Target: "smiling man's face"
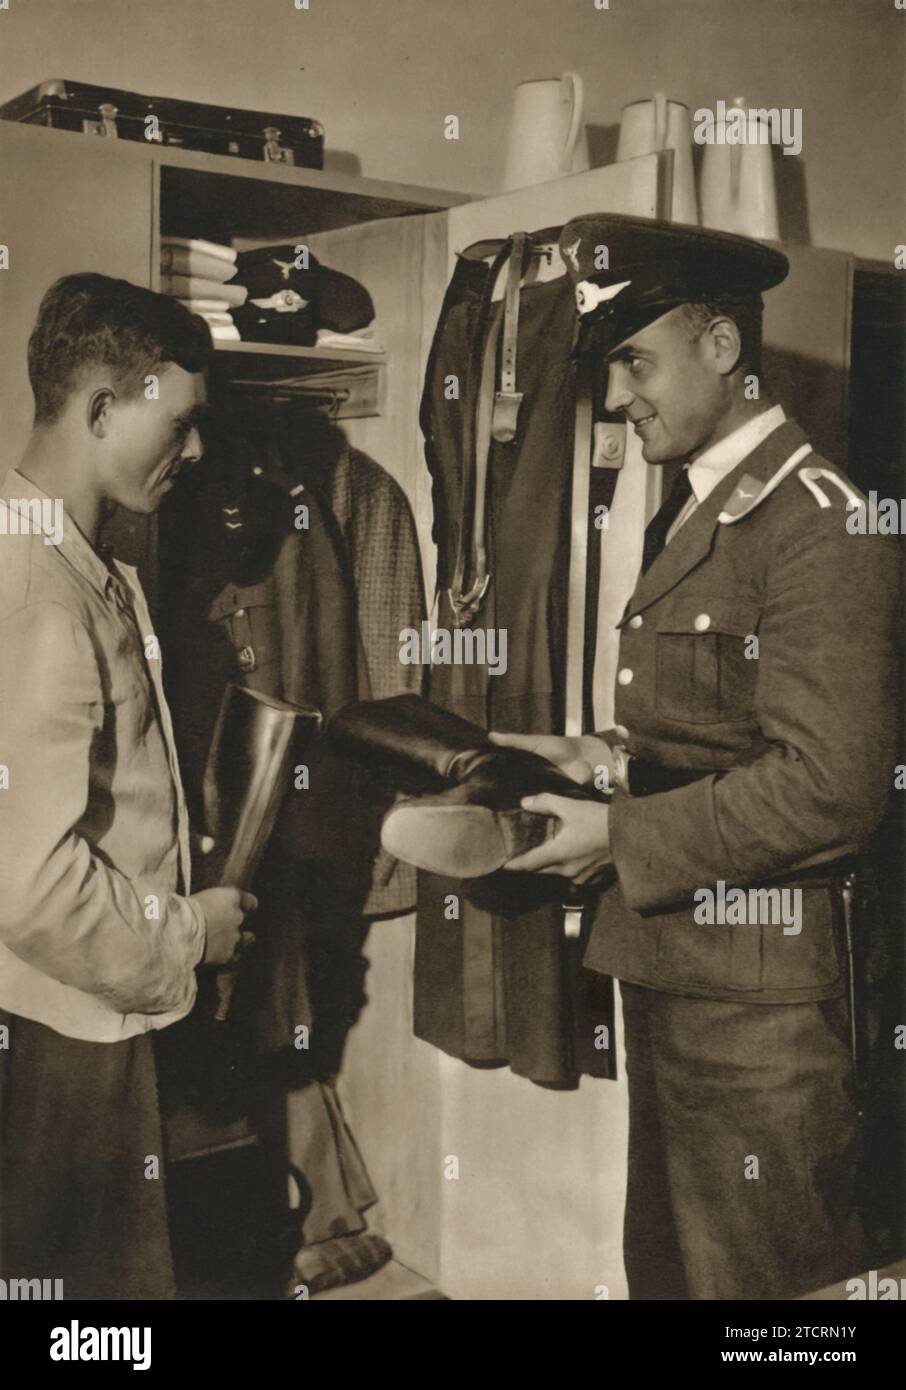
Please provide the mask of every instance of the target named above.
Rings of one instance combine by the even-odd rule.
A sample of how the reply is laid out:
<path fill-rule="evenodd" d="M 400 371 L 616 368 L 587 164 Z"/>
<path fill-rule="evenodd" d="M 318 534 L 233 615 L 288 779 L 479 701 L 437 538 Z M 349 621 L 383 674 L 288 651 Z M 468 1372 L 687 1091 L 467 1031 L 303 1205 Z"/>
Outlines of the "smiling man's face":
<path fill-rule="evenodd" d="M 624 413 L 642 440 L 642 455 L 649 464 L 660 464 L 686 457 L 708 446 L 728 406 L 728 380 L 726 359 L 721 356 L 707 330 L 695 337 L 683 307 L 677 307 L 623 342 L 606 356 L 609 369 L 606 409 Z"/>
<path fill-rule="evenodd" d="M 202 373 L 189 373 L 173 362 L 158 368 L 159 397 L 149 401 L 142 390 L 129 398 L 116 400 L 111 412 L 110 447 L 105 463 L 104 492 L 109 499 L 131 512 L 149 514 L 157 511 L 165 494 L 171 490 L 180 468 L 201 458 L 203 451 L 199 427 L 207 412 L 205 379 Z"/>

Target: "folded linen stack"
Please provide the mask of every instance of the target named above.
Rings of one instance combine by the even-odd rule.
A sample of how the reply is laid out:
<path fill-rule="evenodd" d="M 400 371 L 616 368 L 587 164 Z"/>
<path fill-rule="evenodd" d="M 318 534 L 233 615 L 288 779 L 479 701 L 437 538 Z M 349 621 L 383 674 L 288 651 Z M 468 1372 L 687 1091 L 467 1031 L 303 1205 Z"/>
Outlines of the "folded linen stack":
<path fill-rule="evenodd" d="M 248 291 L 241 285 L 228 283 L 236 274 L 237 253 L 233 248 L 201 239 L 166 236 L 161 238 L 161 291 L 179 299 L 190 311 L 204 318 L 215 341 L 239 341 L 240 334 L 230 311 L 245 304 Z"/>

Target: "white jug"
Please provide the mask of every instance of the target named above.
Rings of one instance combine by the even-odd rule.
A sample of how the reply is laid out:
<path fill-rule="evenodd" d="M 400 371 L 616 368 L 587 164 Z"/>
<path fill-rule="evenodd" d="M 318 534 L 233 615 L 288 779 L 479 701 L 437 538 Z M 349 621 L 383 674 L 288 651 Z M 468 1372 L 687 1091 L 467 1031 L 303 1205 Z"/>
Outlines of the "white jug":
<path fill-rule="evenodd" d="M 779 239 L 779 226 L 771 144 L 769 139 L 763 144 L 764 135 L 771 136 L 740 97 L 729 104 L 723 119 L 716 118 L 713 125 L 713 143 L 706 143 L 702 164 L 700 188 L 703 226 L 762 239 Z M 725 144 L 728 119 L 736 124 L 740 118 L 729 114 L 733 109 L 746 111 L 746 143 Z"/>
<path fill-rule="evenodd" d="M 621 161 L 668 149 L 674 150 L 672 221 L 690 224 L 698 224 L 692 154 L 692 136 L 689 110 L 684 104 L 670 100 L 661 92 L 656 92 L 652 99 L 639 100 L 623 106 L 616 160 Z"/>
<path fill-rule="evenodd" d="M 568 72 L 559 79 L 538 79 L 517 84 L 515 92 L 503 186 L 506 191 L 554 179 L 589 169 L 587 140 L 583 123 L 584 87 L 579 74 Z"/>

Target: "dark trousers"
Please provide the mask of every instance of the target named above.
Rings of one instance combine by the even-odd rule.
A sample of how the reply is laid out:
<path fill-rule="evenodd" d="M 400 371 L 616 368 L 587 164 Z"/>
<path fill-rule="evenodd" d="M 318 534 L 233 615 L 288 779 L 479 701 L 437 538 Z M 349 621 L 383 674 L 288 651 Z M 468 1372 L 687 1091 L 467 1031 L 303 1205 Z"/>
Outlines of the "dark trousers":
<path fill-rule="evenodd" d="M 166 1207 L 163 1147 L 151 1034 L 113 1043 L 91 1043 L 66 1037 L 41 1024 L 0 1011 L 0 1023 L 9 1029 L 9 1048 L 0 1050 L 0 1274 L 4 1279 L 27 1278 L 62 1279 L 64 1299 L 161 1299 L 175 1296 Z M 156 1178 L 147 1162 L 155 1155 L 158 1161 Z"/>
<path fill-rule="evenodd" d="M 860 1268 L 861 1234 L 855 1199 L 860 1140 L 844 1000 L 788 1005 L 732 1004 L 682 997 L 622 983 L 630 1109 L 627 1201 L 624 1230 L 624 1254 L 631 1299 L 787 1299 L 851 1275 Z"/>

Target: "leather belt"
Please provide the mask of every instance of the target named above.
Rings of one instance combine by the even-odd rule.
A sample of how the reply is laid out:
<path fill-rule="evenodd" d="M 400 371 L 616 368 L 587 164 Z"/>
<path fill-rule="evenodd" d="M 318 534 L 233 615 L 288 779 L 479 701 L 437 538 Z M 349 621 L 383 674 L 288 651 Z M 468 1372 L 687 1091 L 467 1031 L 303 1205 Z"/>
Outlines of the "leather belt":
<path fill-rule="evenodd" d="M 512 248 L 509 261 L 505 293 L 499 390 L 494 394 L 491 434 L 497 442 L 510 442 L 515 438 L 519 408 L 524 394 L 516 391 L 516 370 L 521 282 L 524 271 L 527 233 L 517 232 L 512 235 Z"/>
<path fill-rule="evenodd" d="M 674 790 L 713 775 L 718 770 L 670 768 L 648 762 L 631 755 L 620 745 L 615 750 L 615 761 L 614 776 L 617 786 L 635 796 L 645 796 Z"/>
<path fill-rule="evenodd" d="M 722 775 L 722 771 L 715 770 L 667 768 L 629 755 L 621 748 L 617 748 L 617 784 L 636 798 L 677 789 L 715 775 Z M 839 888 L 843 886 L 843 881 L 858 870 L 858 862 L 854 856 L 850 855 L 791 871 L 775 879 L 766 879 L 753 886 L 768 886 L 772 884 L 825 886 Z M 621 754 L 623 763 L 621 771 Z"/>
<path fill-rule="evenodd" d="M 508 444 L 516 437 L 519 410 L 524 395 L 516 390 L 517 353 L 521 288 L 529 256 L 543 254 L 544 244 L 559 237 L 559 229 L 555 228 L 532 234 L 517 231 L 505 240 L 476 243 L 463 253 L 463 260 L 486 260 L 492 256 L 480 315 L 487 328 L 474 413 L 463 439 L 463 487 L 458 552 L 448 596 L 457 626 L 465 626 L 476 616 L 492 579 L 487 567 L 486 528 L 486 499 L 491 441 Z M 502 307 L 493 305 L 493 293 L 500 270 L 508 259 L 505 295 Z M 499 385 L 495 391 L 497 344 L 501 346 Z"/>
<path fill-rule="evenodd" d="M 489 585 L 485 541 L 485 514 L 488 460 L 491 435 L 496 353 L 502 319 L 492 304 L 492 292 L 498 273 L 512 250 L 510 240 L 500 243 L 479 243 L 465 254 L 467 259 L 485 259 L 492 250 L 494 254 L 482 300 L 481 319 L 487 330 L 481 360 L 478 387 L 472 410 L 466 412 L 463 439 L 463 473 L 458 546 L 452 581 L 448 596 L 456 626 L 466 626 L 477 612 Z"/>
<path fill-rule="evenodd" d="M 587 589 L 589 503 L 593 423 L 592 387 L 588 367 L 586 363 L 578 368 L 571 504 L 569 567 L 567 613 L 564 733 L 568 736 L 578 736 L 584 732 L 584 700 L 585 628 L 588 596 Z"/>
<path fill-rule="evenodd" d="M 488 570 L 485 529 L 489 452 L 492 428 L 492 400 L 496 350 L 500 335 L 501 315 L 495 311 L 489 327 L 483 355 L 474 434 L 474 457 L 470 489 L 464 481 L 459 551 L 449 598 L 457 626 L 466 626 L 476 614 L 487 591 L 491 576 Z"/>

